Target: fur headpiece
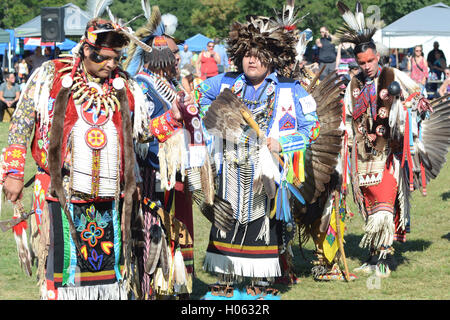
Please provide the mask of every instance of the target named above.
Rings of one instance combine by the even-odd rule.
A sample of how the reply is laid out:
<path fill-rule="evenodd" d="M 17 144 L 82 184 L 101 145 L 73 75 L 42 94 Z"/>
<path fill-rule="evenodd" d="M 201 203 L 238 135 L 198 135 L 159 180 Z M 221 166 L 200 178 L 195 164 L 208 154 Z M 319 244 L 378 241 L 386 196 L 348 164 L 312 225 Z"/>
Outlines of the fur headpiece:
<path fill-rule="evenodd" d="M 294 7 L 294 0 L 288 0 L 286 5 L 283 6 L 282 12 L 275 11 L 275 16 L 271 17 L 257 16 L 251 15 L 246 17 L 246 23 L 234 22 L 231 27 L 228 40 L 229 50 L 228 48 L 230 58 L 238 68 L 238 71 L 242 72 L 242 60 L 246 53 L 250 51 L 258 55 L 258 58 L 264 63 L 272 66 L 283 76 L 288 77 L 292 77 L 292 69 L 298 59 L 298 53 L 296 48 L 299 43 L 299 31 L 296 26 L 300 19 L 297 18 L 298 9 Z"/>
<path fill-rule="evenodd" d="M 123 65 L 126 70 L 133 76 L 139 72 L 143 65 L 145 55 L 147 55 L 146 60 L 151 61 L 154 68 L 170 67 L 175 65 L 176 61 L 175 58 L 167 45 L 163 45 L 158 37 L 165 36 L 171 37 L 175 33 L 178 22 L 176 16 L 169 14 L 161 15 L 158 5 L 151 7 L 149 0 L 141 0 L 142 9 L 147 20 L 147 23 L 136 31 L 134 36 L 147 45 L 152 49 L 148 50 L 132 42 L 128 49 L 128 56 Z"/>

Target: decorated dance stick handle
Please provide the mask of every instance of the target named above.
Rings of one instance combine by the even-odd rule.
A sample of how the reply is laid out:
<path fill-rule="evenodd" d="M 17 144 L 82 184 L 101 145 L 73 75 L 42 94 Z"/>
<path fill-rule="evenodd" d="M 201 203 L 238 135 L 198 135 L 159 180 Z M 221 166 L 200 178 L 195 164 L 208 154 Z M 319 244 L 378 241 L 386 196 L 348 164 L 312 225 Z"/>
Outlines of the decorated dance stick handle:
<path fill-rule="evenodd" d="M 248 124 L 256 133 L 259 138 L 263 137 L 264 136 L 260 129 L 258 125 L 247 110 L 244 108 L 240 108 L 240 111 L 243 117 Z M 279 154 L 272 151 L 272 152 L 277 158 L 281 166 L 284 167 L 284 161 L 280 158 Z"/>
<path fill-rule="evenodd" d="M 1 229 L 3 233 L 13 228 L 20 223 L 28 219 L 30 215 L 34 214 L 35 212 L 34 210 L 28 211 L 30 212 L 25 212 L 22 205 L 19 200 L 18 200 L 15 205 L 19 206 L 20 216 L 16 217 L 13 218 L 8 220 L 0 221 L 0 229 Z"/>

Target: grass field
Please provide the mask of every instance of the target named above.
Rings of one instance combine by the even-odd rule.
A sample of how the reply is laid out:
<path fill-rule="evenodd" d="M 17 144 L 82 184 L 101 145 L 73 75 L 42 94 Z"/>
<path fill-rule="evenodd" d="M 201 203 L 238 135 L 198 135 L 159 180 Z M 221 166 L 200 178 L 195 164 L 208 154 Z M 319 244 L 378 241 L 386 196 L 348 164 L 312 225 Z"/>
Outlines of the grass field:
<path fill-rule="evenodd" d="M 283 300 L 338 300 L 342 299 L 347 300 L 446 300 L 450 299 L 450 178 L 450 164 L 446 163 L 438 178 L 428 185 L 428 196 L 424 197 L 418 192 L 413 193 L 412 204 L 411 233 L 407 235 L 407 243 L 394 243 L 398 266 L 388 279 L 377 279 L 372 276 L 360 276 L 357 280 L 350 282 L 315 282 L 310 275 L 313 245 L 311 240 L 303 250 L 306 260 L 302 256 L 297 244 L 294 248 L 295 270 L 300 280 L 298 284 L 287 287 L 279 287 Z M 39 292 L 34 275 L 28 278 L 21 270 L 18 262 L 15 243 L 11 232 L 0 233 L 0 300 L 39 300 Z M 195 262 L 196 276 L 192 298 L 197 300 L 207 291 L 207 284 L 215 282 L 215 277 L 203 271 L 202 266 L 208 241 L 210 224 L 201 214 L 195 211 Z M 367 251 L 358 247 L 362 234 L 363 221 L 349 198 L 350 209 L 355 213 L 354 217 L 347 221 L 347 229 L 345 235 L 345 250 L 350 270 L 360 265 L 367 256 Z M 8 130 L 8 123 L 0 123 L 0 148 L 5 147 Z M 0 220 L 9 219 L 12 214 L 11 204 L 5 203 Z M 34 163 L 28 155 L 26 174 L 26 180 L 34 174 Z M 25 191 L 24 204 L 30 206 L 32 186 Z"/>

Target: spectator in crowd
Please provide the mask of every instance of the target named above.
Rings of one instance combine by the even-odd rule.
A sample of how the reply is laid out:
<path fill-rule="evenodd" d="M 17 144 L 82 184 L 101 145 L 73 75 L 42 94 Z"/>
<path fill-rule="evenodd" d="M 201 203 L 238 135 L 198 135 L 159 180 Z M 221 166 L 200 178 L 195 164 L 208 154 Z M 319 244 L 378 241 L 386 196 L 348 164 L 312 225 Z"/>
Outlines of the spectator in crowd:
<path fill-rule="evenodd" d="M 15 83 L 15 76 L 13 72 L 9 72 L 5 74 L 5 81 L 0 86 L 0 121 L 3 121 L 4 113 L 7 108 L 15 108 L 20 96 L 20 89 L 19 85 Z"/>
<path fill-rule="evenodd" d="M 438 52 L 440 53 L 442 58 L 445 60 L 447 60 L 443 51 L 439 49 L 439 42 L 437 41 L 436 40 L 433 44 L 433 49 L 428 53 L 427 60 L 428 65 L 431 66 L 433 65 L 436 59 L 436 57 L 435 53 Z"/>
<path fill-rule="evenodd" d="M 181 60 L 180 63 L 180 69 L 188 65 L 192 64 L 192 59 L 193 55 L 192 51 L 189 50 L 189 48 L 188 44 L 185 43 L 183 47 L 183 51 L 181 51 L 179 52 Z"/>
<path fill-rule="evenodd" d="M 220 62 L 218 65 L 218 71 L 219 73 L 223 73 L 227 71 L 229 67 L 228 58 L 225 46 L 222 44 L 221 44 L 219 39 L 217 37 L 214 41 L 215 45 L 214 50 L 217 51 L 220 57 Z"/>
<path fill-rule="evenodd" d="M 396 49 L 392 49 L 390 54 L 389 57 L 389 66 L 395 68 L 397 68 L 398 67 L 397 62 L 398 54 L 398 50 Z"/>
<path fill-rule="evenodd" d="M 42 48 L 39 46 L 35 48 L 34 54 L 30 55 L 26 60 L 28 64 L 29 64 L 31 69 L 30 71 L 30 75 L 32 74 L 34 70 L 41 66 L 44 62 L 48 60 L 48 59 L 46 56 L 42 55 Z"/>
<path fill-rule="evenodd" d="M 427 82 L 428 76 L 428 64 L 423 56 L 423 52 L 422 47 L 423 46 L 419 45 L 414 48 L 413 56 L 408 56 L 408 69 L 411 73 L 410 77 L 414 80 L 420 85 L 422 94 L 426 95 L 425 86 Z"/>
<path fill-rule="evenodd" d="M 359 74 L 361 70 L 359 66 L 356 61 L 352 61 L 354 62 L 349 63 L 349 76 L 351 80 L 354 76 L 355 76 Z"/>
<path fill-rule="evenodd" d="M 437 80 L 440 80 L 442 75 L 443 74 L 446 67 L 446 61 L 441 52 L 439 51 L 435 51 L 435 59 L 433 63 L 431 65 L 429 64 L 433 77 Z"/>
<path fill-rule="evenodd" d="M 354 46 L 352 43 L 348 43 L 344 42 L 345 43 L 340 43 L 337 50 L 336 61 L 336 69 L 338 74 L 342 77 L 349 77 L 349 64 L 353 62 L 355 62 L 355 58 L 353 50 Z"/>
<path fill-rule="evenodd" d="M 324 79 L 328 74 L 335 71 L 336 67 L 336 55 L 337 57 L 335 45 L 331 42 L 332 40 L 331 36 L 328 29 L 324 26 L 320 28 L 321 38 L 316 40 L 316 44 L 319 49 L 319 70 L 321 70 L 323 66 L 326 66 L 320 77 L 320 80 Z"/>
<path fill-rule="evenodd" d="M 207 42 L 207 50 L 201 52 L 198 58 L 196 67 L 198 75 L 199 73 L 202 80 L 215 76 L 219 74 L 218 70 L 218 66 L 221 62 L 220 56 L 214 49 L 215 45 L 213 41 Z"/>
<path fill-rule="evenodd" d="M 52 48 L 50 47 L 45 47 L 44 50 L 44 55 L 46 58 L 46 60 L 50 60 L 54 59 L 52 51 Z"/>
<path fill-rule="evenodd" d="M 448 66 L 444 71 L 445 75 L 445 79 L 438 91 L 439 95 L 442 96 L 443 96 L 450 93 L 450 66 Z"/>
<path fill-rule="evenodd" d="M 19 82 L 23 82 L 20 80 L 24 79 L 27 79 L 29 73 L 28 70 L 28 65 L 25 60 L 26 59 L 21 59 L 18 65 L 18 74 Z"/>
<path fill-rule="evenodd" d="M 412 56 L 413 47 L 412 49 L 408 49 L 404 54 L 399 55 L 399 59 L 400 63 L 398 67 L 400 70 L 408 74 L 410 73 L 408 69 L 408 61 L 410 56 Z"/>
<path fill-rule="evenodd" d="M 181 74 L 180 72 L 182 86 L 185 91 L 190 94 L 193 92 L 194 88 L 194 74 L 195 70 L 193 66 L 190 64 L 188 64 L 181 68 Z"/>

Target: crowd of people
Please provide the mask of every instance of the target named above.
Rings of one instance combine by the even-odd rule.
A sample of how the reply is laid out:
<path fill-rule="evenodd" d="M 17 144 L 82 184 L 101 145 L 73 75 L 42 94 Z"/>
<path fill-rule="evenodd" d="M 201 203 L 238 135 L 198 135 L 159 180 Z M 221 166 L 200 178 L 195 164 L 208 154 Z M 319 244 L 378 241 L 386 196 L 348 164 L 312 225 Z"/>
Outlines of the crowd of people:
<path fill-rule="evenodd" d="M 380 44 L 381 48 L 380 53 L 384 52 L 380 64 L 384 66 L 388 66 L 396 68 L 410 75 L 421 87 L 422 93 L 431 98 L 437 98 L 450 91 L 447 71 L 450 67 L 446 61 L 446 57 L 443 51 L 439 49 L 439 43 L 434 41 L 432 50 L 425 55 L 421 44 L 412 48 L 406 49 L 389 49 L 389 53 L 386 48 Z M 317 73 L 324 65 L 325 68 L 321 76 L 322 79 L 331 72 L 337 72 L 348 79 L 359 72 L 359 67 L 356 62 L 353 50 L 355 45 L 348 43 L 343 43 L 335 44 L 336 37 L 330 33 L 326 26 L 320 28 L 321 37 L 316 39 L 315 46 L 309 48 L 305 56 L 307 63 L 316 65 L 315 69 Z"/>
<path fill-rule="evenodd" d="M 323 26 L 314 47 L 299 61 L 299 53 L 307 49 L 296 26 L 297 18 L 291 1 L 272 17 L 248 16 L 246 21 L 233 23 L 225 45 L 215 40 L 199 53 L 192 53 L 186 44 L 181 51 L 173 35 L 175 18 L 143 3 L 146 23 L 133 33 L 109 12 L 110 21 L 101 18 L 102 12 L 88 22 L 84 34 L 70 56 L 49 60 L 38 51 L 28 59 L 28 67 L 17 65 L 17 77 L 28 80 L 22 91 L 15 86 L 16 76 L 10 72 L 0 90 L 0 97 L 6 109 L 15 107 L 8 134 L 8 145 L 2 152 L 0 185 L 6 199 L 15 205 L 14 218 L 8 223 L 13 229 L 22 268 L 30 275 L 34 260 L 42 299 L 188 299 L 194 290 L 194 205 L 211 225 L 203 268 L 217 276 L 202 299 L 278 300 L 281 296 L 275 285 L 291 285 L 297 282 L 292 257 L 292 246 L 297 231 L 301 243 L 313 239 L 316 259 L 310 274 L 319 281 L 358 279 L 348 268 L 343 247 L 348 188 L 352 188 L 354 199 L 365 222 L 360 247 L 368 249 L 368 259 L 355 271 L 387 278 L 395 268 L 393 241 L 405 242 L 410 226 L 410 192 L 420 189 L 425 195 L 427 182 L 438 175 L 445 159 L 434 151 L 447 151 L 449 126 L 439 116 L 448 116 L 449 104 L 443 99 L 433 103 L 425 97 L 429 69 L 447 74 L 443 54 L 435 53 L 432 64 L 424 59 L 418 46 L 407 60 L 408 74 L 388 65 L 389 59 L 371 38 L 376 29 L 359 30 L 348 7 L 339 1 L 337 5 L 348 28 L 334 37 Z M 36 165 L 31 217 L 26 214 L 22 201 L 28 147 Z"/>
<path fill-rule="evenodd" d="M 392 49 L 382 59 L 381 64 L 399 69 L 411 75 L 413 79 L 421 85 L 422 92 L 432 98 L 437 98 L 450 92 L 450 65 L 447 65 L 445 54 L 439 47 L 439 42 L 434 42 L 432 49 L 425 58 L 421 45 L 405 50 L 400 54 L 398 49 Z M 303 64 L 309 65 L 312 70 L 317 73 L 324 67 L 319 79 L 324 79 L 330 72 L 335 72 L 348 81 L 359 72 L 360 68 L 356 62 L 353 50 L 355 45 L 351 43 L 337 43 L 335 35 L 331 35 L 327 27 L 323 25 L 320 29 L 320 35 L 313 45 L 308 46 L 304 55 Z M 235 67 L 228 57 L 226 45 L 222 44 L 220 39 L 217 38 L 213 41 L 208 42 L 205 49 L 199 52 L 192 52 L 187 44 L 183 44 L 183 50 L 180 50 L 180 80 L 184 89 L 188 92 L 193 92 L 200 82 L 224 72 L 235 71 Z M 57 54 L 49 47 L 36 47 L 34 52 L 27 54 L 26 58 L 16 55 L 13 60 L 14 70 L 5 69 L 0 78 L 0 83 L 6 85 L 8 76 L 14 75 L 13 89 L 9 89 L 5 99 L 0 95 L 0 121 L 3 121 L 3 113 L 7 111 L 9 120 L 12 110 L 16 104 L 6 103 L 14 100 L 10 93 L 18 88 L 23 89 L 30 74 L 44 62 L 55 58 Z"/>
<path fill-rule="evenodd" d="M 52 47 L 43 47 L 37 46 L 33 52 L 28 51 L 22 55 L 14 55 L 12 59 L 12 68 L 10 69 L 6 66 L 0 67 L 1 72 L 0 73 L 0 122 L 5 121 L 9 121 L 15 108 L 18 99 L 18 95 L 25 87 L 26 82 L 33 71 L 40 67 L 45 62 L 53 59 L 58 56 L 59 50 L 52 51 Z M 4 117 L 6 111 L 8 117 L 4 118 Z"/>

